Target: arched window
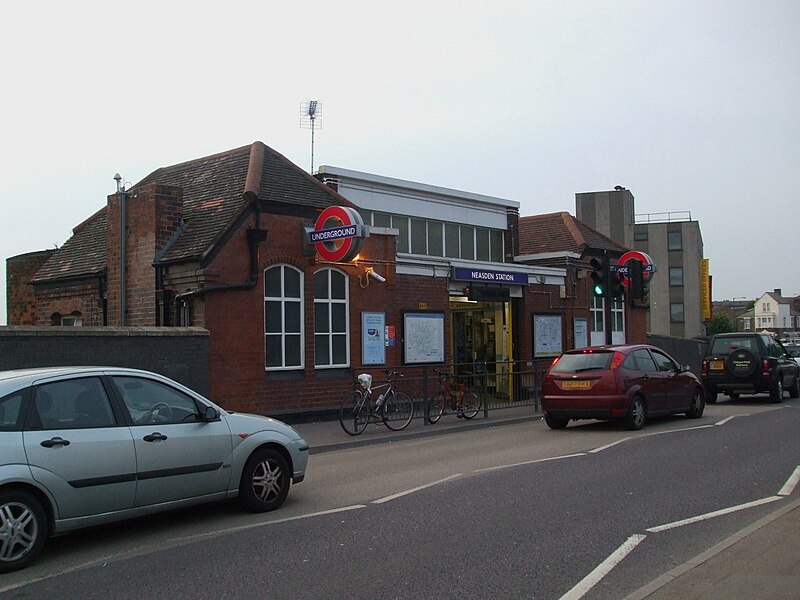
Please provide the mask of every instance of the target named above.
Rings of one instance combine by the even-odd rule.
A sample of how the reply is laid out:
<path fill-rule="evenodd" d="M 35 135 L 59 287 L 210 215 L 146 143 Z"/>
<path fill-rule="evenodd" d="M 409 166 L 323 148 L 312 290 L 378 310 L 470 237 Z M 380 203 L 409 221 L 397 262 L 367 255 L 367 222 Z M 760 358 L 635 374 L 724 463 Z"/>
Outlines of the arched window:
<path fill-rule="evenodd" d="M 295 369 L 304 368 L 303 287 L 303 272 L 289 265 L 277 265 L 264 270 L 264 316 L 266 370 Z"/>
<path fill-rule="evenodd" d="M 314 276 L 314 339 L 315 367 L 344 367 L 349 366 L 349 316 L 348 293 L 348 276 L 337 269 L 327 268 L 316 272 Z"/>

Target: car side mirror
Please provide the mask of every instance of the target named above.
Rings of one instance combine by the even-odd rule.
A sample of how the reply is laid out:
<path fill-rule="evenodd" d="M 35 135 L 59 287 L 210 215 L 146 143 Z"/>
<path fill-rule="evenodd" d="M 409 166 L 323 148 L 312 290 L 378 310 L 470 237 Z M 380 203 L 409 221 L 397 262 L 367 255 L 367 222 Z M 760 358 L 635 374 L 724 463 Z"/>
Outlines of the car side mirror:
<path fill-rule="evenodd" d="M 691 367 L 687 364 L 683 364 L 685 365 L 681 365 L 679 371 L 680 373 L 687 372 L 691 371 Z"/>
<path fill-rule="evenodd" d="M 204 411 L 203 416 L 203 422 L 211 422 L 219 419 L 219 412 L 215 408 L 211 406 L 207 406 Z"/>

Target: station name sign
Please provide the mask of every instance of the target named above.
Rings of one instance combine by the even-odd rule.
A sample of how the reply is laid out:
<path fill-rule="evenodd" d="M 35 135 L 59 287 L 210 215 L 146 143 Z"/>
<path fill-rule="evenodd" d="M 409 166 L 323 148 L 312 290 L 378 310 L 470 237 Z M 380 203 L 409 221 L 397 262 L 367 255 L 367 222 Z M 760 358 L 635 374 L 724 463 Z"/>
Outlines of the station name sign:
<path fill-rule="evenodd" d="M 467 268 L 459 267 L 454 267 L 452 276 L 454 280 L 464 281 L 524 285 L 528 285 L 528 276 L 526 273 Z"/>
<path fill-rule="evenodd" d="M 304 252 L 307 247 L 313 247 L 323 259 L 334 262 L 345 262 L 353 260 L 358 254 L 363 242 L 364 238 L 368 236 L 368 232 L 359 213 L 354 208 L 339 206 L 332 206 L 325 209 L 319 216 L 313 229 L 304 227 L 306 239 L 304 243 Z"/>

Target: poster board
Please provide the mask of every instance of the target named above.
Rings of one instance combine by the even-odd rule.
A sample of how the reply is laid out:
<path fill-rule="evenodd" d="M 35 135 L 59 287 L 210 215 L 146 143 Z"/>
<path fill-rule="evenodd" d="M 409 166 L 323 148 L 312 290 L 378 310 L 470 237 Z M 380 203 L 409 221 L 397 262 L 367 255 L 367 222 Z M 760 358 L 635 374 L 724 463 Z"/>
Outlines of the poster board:
<path fill-rule="evenodd" d="M 533 323 L 534 358 L 558 357 L 562 352 L 562 317 L 559 315 L 534 314 Z"/>
<path fill-rule="evenodd" d="M 385 355 L 386 340 L 385 319 L 385 313 L 381 312 L 362 312 L 361 324 L 362 328 L 362 365 L 382 365 L 386 363 Z"/>
<path fill-rule="evenodd" d="M 444 311 L 420 311 L 404 311 L 403 316 L 403 330 L 402 334 L 403 352 L 403 364 L 423 364 L 444 362 Z"/>
<path fill-rule="evenodd" d="M 574 318 L 574 329 L 573 327 L 574 335 L 574 348 L 577 349 L 584 348 L 589 346 L 588 339 L 588 320 L 585 318 Z"/>

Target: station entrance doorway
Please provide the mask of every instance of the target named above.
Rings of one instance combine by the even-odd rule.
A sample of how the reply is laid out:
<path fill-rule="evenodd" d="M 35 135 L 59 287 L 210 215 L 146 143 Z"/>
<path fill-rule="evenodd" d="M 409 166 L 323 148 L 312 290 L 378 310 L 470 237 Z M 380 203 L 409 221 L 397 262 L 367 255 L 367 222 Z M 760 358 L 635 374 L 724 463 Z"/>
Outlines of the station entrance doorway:
<path fill-rule="evenodd" d="M 451 298 L 450 307 L 451 320 L 453 369 L 456 376 L 468 378 L 474 376 L 473 384 L 485 386 L 485 392 L 501 396 L 506 393 L 508 365 L 512 359 L 511 352 L 511 302 L 476 302 L 458 298 Z"/>

